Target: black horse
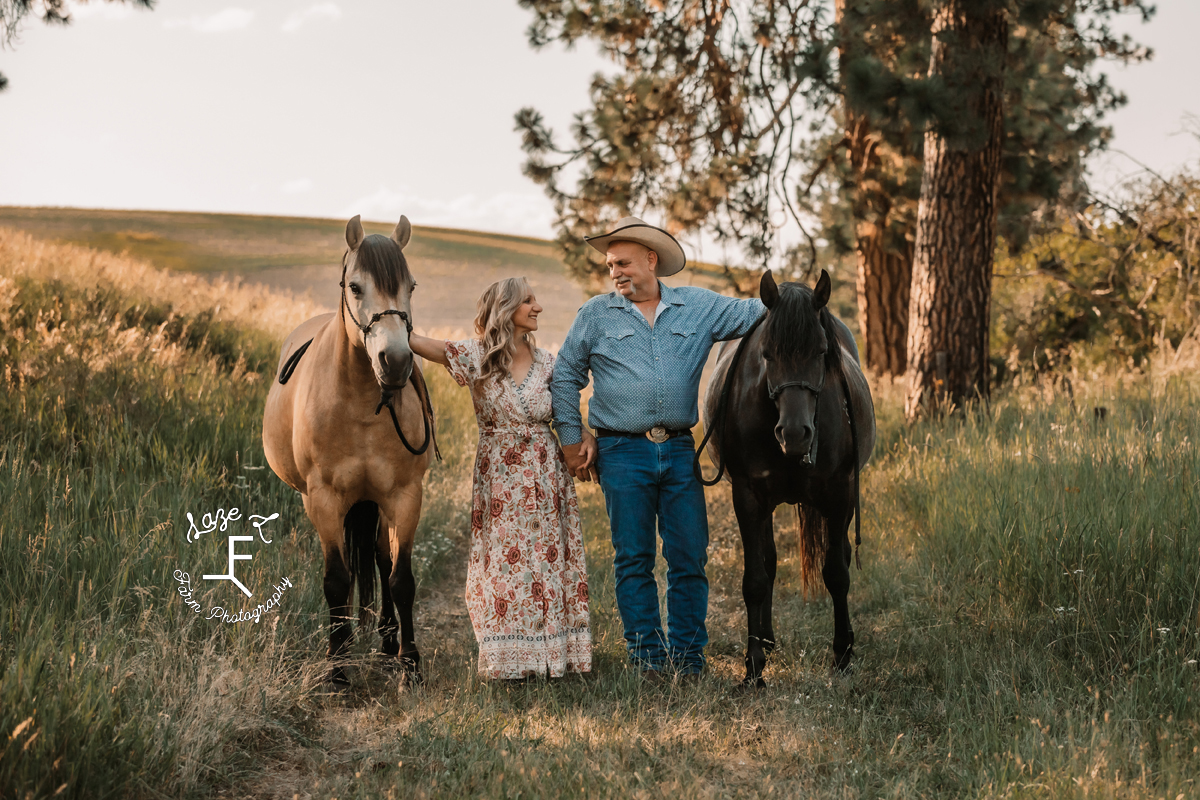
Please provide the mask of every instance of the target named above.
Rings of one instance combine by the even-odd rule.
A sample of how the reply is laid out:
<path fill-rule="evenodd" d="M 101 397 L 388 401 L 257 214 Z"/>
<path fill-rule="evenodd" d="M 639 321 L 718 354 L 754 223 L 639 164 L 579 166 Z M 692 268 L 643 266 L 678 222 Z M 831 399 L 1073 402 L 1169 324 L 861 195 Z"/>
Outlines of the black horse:
<path fill-rule="evenodd" d="M 706 394 L 705 418 L 707 450 L 719 470 L 713 485 L 727 469 L 744 550 L 743 594 L 749 619 L 745 683 L 761 687 L 764 664 L 776 641 L 772 624 L 772 597 L 777 561 L 772 519 L 774 509 L 781 503 L 798 504 L 802 581 L 806 587 L 814 585 L 818 566 L 834 607 L 833 663 L 842 672 L 851 665 L 854 637 L 847 606 L 851 556 L 848 529 L 859 508 L 859 471 L 871 456 L 876 435 L 872 396 L 859 364 L 857 347 L 848 328 L 826 308 L 831 288 L 829 276 L 823 271 L 814 289 L 793 282 L 777 286 L 769 270 L 760 281 L 760 295 L 768 311 L 745 338 L 723 346 Z"/>

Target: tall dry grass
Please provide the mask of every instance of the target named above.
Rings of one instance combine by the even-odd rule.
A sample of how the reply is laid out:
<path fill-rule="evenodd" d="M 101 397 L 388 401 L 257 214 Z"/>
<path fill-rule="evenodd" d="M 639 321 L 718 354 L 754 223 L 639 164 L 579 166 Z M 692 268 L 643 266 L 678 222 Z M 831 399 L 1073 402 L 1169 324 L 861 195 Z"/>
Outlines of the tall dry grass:
<path fill-rule="evenodd" d="M 710 490 L 710 671 L 697 687 L 650 688 L 626 668 L 602 498 L 594 486 L 579 487 L 592 594 L 595 671 L 588 679 L 509 686 L 479 681 L 455 548 L 465 526 L 475 425 L 468 396 L 437 369 L 429 374 L 446 462 L 430 470 L 419 547 L 425 547 L 417 620 L 428 683 L 406 690 L 373 669 L 370 637 L 359 638 L 354 692 L 336 699 L 318 695 L 325 640 L 318 548 L 295 495 L 263 470 L 257 424 L 279 334 L 292 323 L 269 297 L 239 318 L 221 293 L 186 309 L 172 300 L 170 280 L 151 303 L 137 282 L 93 281 L 95 255 L 4 234 L 0 263 L 39 263 L 41 268 L 3 266 L 0 490 L 0 796 L 61 796 L 444 797 L 742 797 L 1194 797 L 1200 764 L 1197 478 L 1197 379 L 1184 358 L 1164 353 L 1160 371 L 1017 381 L 985 409 L 906 427 L 894 388 L 878 390 L 879 446 L 864 479 L 863 570 L 852 575 L 851 612 L 857 636 L 858 670 L 845 678 L 828 673 L 832 617 L 827 599 L 806 600 L 800 590 L 794 513 L 782 507 L 775 516 L 781 558 L 774 605 L 779 648 L 767 668 L 767 692 L 739 692 L 745 631 L 740 548 L 727 485 Z M 214 628 L 186 610 L 175 593 L 171 571 L 190 555 L 178 525 L 184 511 L 235 505 L 282 512 L 279 546 L 256 556 L 249 578 L 262 582 L 287 573 L 297 585 L 279 614 L 259 625 Z M 270 334 L 257 325 L 277 312 L 282 323 Z M 77 281 L 53 261 L 78 261 Z"/>
<path fill-rule="evenodd" d="M 252 291 L 233 282 L 210 282 L 159 272 L 146 264 L 75 247 L 41 243 L 17 232 L 0 230 L 0 498 L 0 797 L 180 797 L 235 785 L 306 729 L 313 709 L 311 690 L 323 674 L 325 641 L 320 552 L 297 495 L 262 467 L 261 414 L 283 334 L 317 310 L 304 301 Z M 261 550 L 238 574 L 251 586 L 265 586 L 288 575 L 296 587 L 283 598 L 280 612 L 255 625 L 222 626 L 186 609 L 176 591 L 175 570 L 220 572 L 186 543 L 187 511 L 199 515 L 232 506 L 247 514 L 280 512 L 274 547 Z M 428 582 L 466 523 L 461 487 L 474 444 L 453 413 L 438 427 L 447 461 L 430 471 L 431 497 L 418 535 L 417 574 Z M 461 409 L 464 401 L 435 373 L 429 380 L 439 409 Z M 197 593 L 203 608 L 225 603 L 220 584 Z"/>

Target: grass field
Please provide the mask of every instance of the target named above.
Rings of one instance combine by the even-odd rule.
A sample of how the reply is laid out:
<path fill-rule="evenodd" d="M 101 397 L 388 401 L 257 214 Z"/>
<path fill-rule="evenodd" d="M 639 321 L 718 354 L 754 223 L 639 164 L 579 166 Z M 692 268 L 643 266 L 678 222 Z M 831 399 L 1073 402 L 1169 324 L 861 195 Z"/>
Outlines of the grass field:
<path fill-rule="evenodd" d="M 474 675 L 474 641 L 461 596 L 474 425 L 468 397 L 439 370 L 429 371 L 445 461 L 430 470 L 419 540 L 417 626 L 428 682 L 414 690 L 377 671 L 371 635 L 358 637 L 352 693 L 332 698 L 319 693 L 326 636 L 319 549 L 296 495 L 261 467 L 260 416 L 280 337 L 313 311 L 311 301 L 151 269 L 138 261 L 0 231 L 0 497 L 0 797 L 663 797 L 1191 797 L 1199 774 L 1200 517 L 1200 395 L 1194 370 L 1170 377 L 1125 375 L 1077 379 L 1071 396 L 1034 383 L 996 397 L 988 413 L 906 427 L 892 388 L 876 393 L 881 439 L 864 479 L 863 571 L 852 574 L 851 608 L 859 667 L 850 677 L 830 676 L 830 604 L 801 594 L 793 515 L 777 511 L 781 561 L 775 602 L 780 647 L 767 669 L 768 690 L 740 692 L 745 625 L 740 596 L 741 554 L 726 486 L 708 490 L 712 532 L 709 673 L 697 687 L 649 688 L 625 667 L 602 498 L 592 486 L 580 487 L 591 582 L 596 667 L 590 678 L 512 686 L 485 684 Z M 222 625 L 191 612 L 176 590 L 180 565 L 202 571 L 184 514 L 232 507 L 281 515 L 272 546 L 258 548 L 243 577 L 256 587 L 289 575 L 294 587 L 260 624 Z M 229 595 L 216 585 L 197 596 L 205 608 Z"/>
<path fill-rule="evenodd" d="M 0 207 L 0 224 L 45 239 L 80 245 L 148 261 L 169 270 L 258 285 L 312 299 L 319 307 L 337 308 L 340 261 L 344 248 L 345 220 L 244 215 L 57 208 Z M 557 350 L 586 295 L 567 277 L 553 242 L 538 239 L 417 226 L 406 254 L 420 288 L 414 296 L 414 313 L 418 329 L 449 335 L 466 335 L 472 330 L 476 299 L 489 284 L 507 276 L 526 275 L 545 310 L 540 318 L 539 343 Z M 688 283 L 723 288 L 726 284 L 712 264 L 690 264 L 688 270 L 666 281 L 674 286 Z M 853 285 L 846 285 L 833 301 L 842 305 L 843 316 L 853 324 Z M 389 234 L 396 223 L 364 222 L 366 233 Z"/>

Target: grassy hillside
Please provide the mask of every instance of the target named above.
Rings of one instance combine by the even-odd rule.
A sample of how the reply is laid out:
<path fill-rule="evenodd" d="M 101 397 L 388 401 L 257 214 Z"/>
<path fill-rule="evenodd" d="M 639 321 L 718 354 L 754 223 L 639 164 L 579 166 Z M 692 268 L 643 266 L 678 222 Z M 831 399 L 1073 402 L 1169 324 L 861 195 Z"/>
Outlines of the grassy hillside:
<path fill-rule="evenodd" d="M 149 261 L 160 268 L 243 281 L 302 296 L 309 296 L 319 307 L 337 307 L 339 266 L 344 247 L 345 220 L 247 215 L 56 208 L 0 207 L 0 224 L 40 238 L 81 245 Z M 466 335 L 471 330 L 477 298 L 491 282 L 513 275 L 526 275 L 545 310 L 540 319 L 539 343 L 554 348 L 563 341 L 578 308 L 588 294 L 567 278 L 554 243 L 541 239 L 416 226 L 406 254 L 420 287 L 413 301 L 418 328 L 447 336 Z M 729 285 L 715 265 L 692 263 L 686 271 L 666 281 L 672 285 L 696 284 L 728 292 Z M 840 282 L 835 274 L 834 310 L 856 331 L 854 281 Z M 394 223 L 364 222 L 367 233 L 389 234 Z"/>
<path fill-rule="evenodd" d="M 859 659 L 854 675 L 830 676 L 831 611 L 826 599 L 806 599 L 799 586 L 794 513 L 776 512 L 780 560 L 775 606 L 779 648 L 767 669 L 767 691 L 739 691 L 746 618 L 741 601 L 741 552 L 727 484 L 710 489 L 710 670 L 698 687 L 647 688 L 627 667 L 613 592 L 611 547 L 601 496 L 593 486 L 580 486 L 596 640 L 595 673 L 586 679 L 495 686 L 474 676 L 475 644 L 461 599 L 475 425 L 468 397 L 439 370 L 429 371 L 446 461 L 430 470 L 419 540 L 417 634 L 429 680 L 422 688 L 402 687 L 376 668 L 373 635 L 358 636 L 352 693 L 332 698 L 318 693 L 326 638 L 319 547 L 295 494 L 262 467 L 259 421 L 279 336 L 312 310 L 303 301 L 155 270 L 140 262 L 0 230 L 0 725 L 0 797 L 699 797 L 1191 797 L 1200 771 L 1200 499 L 1200 387 L 1195 370 L 1159 380 L 1131 374 L 1078 381 L 1070 394 L 1033 382 L 996 397 L 988 413 L 905 427 L 893 389 L 876 394 L 881 439 L 864 479 L 863 570 L 852 573 L 851 609 Z M 196 562 L 184 514 L 233 506 L 281 514 L 275 539 L 240 573 L 257 587 L 286 574 L 296 587 L 261 624 L 219 625 L 189 611 L 176 589 L 175 569 Z M 218 586 L 198 595 L 205 607 L 221 599 Z"/>
<path fill-rule="evenodd" d="M 147 260 L 162 268 L 198 273 L 236 273 L 247 277 L 274 267 L 337 266 L 344 250 L 345 220 L 248 215 L 84 209 L 0 207 L 0 225 L 20 229 L 37 237 L 54 239 Z M 476 233 L 420 226 L 414 229 L 410 258 L 486 263 L 540 273 L 562 271 L 551 243 L 531 238 Z M 390 234 L 394 221 L 390 223 L 364 222 L 366 233 Z"/>

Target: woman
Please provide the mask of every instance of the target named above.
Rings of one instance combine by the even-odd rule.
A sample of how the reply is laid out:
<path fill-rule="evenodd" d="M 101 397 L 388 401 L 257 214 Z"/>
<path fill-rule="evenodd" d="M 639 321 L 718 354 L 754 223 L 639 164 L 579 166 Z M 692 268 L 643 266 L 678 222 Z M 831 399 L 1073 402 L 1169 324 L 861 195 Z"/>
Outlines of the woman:
<path fill-rule="evenodd" d="M 479 339 L 446 341 L 412 335 L 411 348 L 419 356 L 445 365 L 458 384 L 470 387 L 480 431 L 473 486 L 472 539 L 465 598 L 479 646 L 479 673 L 491 679 L 521 679 L 536 675 L 558 677 L 570 672 L 590 672 L 591 658 L 587 578 L 576 493 L 560 449 L 548 425 L 552 418 L 549 385 L 554 358 L 548 351 L 536 348 L 533 334 L 541 308 L 524 278 L 508 278 L 491 285 L 479 299 L 475 328 Z"/>

